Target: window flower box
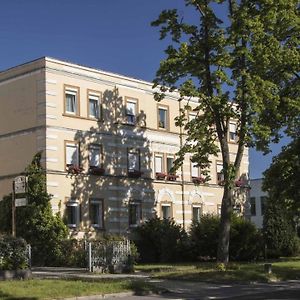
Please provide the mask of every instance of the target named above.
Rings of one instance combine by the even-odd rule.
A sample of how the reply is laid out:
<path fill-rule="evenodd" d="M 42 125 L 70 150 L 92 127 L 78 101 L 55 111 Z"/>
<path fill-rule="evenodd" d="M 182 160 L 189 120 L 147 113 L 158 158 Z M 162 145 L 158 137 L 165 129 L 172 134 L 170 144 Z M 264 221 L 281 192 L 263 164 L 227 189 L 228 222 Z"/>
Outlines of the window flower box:
<path fill-rule="evenodd" d="M 103 167 L 91 166 L 89 168 L 89 173 L 93 175 L 104 175 L 105 171 L 105 169 Z"/>
<path fill-rule="evenodd" d="M 138 170 L 133 170 L 129 169 L 128 172 L 128 177 L 133 178 L 138 178 L 142 176 L 140 175 L 144 174 L 140 171 Z"/>
<path fill-rule="evenodd" d="M 67 164 L 66 166 L 66 170 L 68 174 L 75 175 L 81 174 L 83 170 L 83 168 L 81 166 L 72 164 Z"/>
<path fill-rule="evenodd" d="M 176 180 L 178 177 L 178 175 L 172 174 L 168 174 L 167 176 L 167 180 L 172 181 L 176 181 Z"/>
<path fill-rule="evenodd" d="M 192 177 L 192 181 L 194 184 L 198 184 L 205 183 L 205 181 L 206 181 L 204 177 L 200 176 L 198 177 Z"/>
<path fill-rule="evenodd" d="M 156 172 L 156 179 L 159 180 L 164 180 L 166 178 L 167 174 L 165 173 L 160 172 Z"/>

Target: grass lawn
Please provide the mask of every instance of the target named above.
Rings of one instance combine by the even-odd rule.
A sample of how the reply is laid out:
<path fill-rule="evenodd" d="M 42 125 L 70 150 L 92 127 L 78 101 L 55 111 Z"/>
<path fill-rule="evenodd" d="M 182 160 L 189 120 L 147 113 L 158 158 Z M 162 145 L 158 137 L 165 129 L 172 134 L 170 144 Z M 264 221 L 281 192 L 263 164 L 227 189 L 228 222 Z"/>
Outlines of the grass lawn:
<path fill-rule="evenodd" d="M 264 271 L 264 262 L 254 263 L 230 263 L 226 270 L 227 271 L 219 271 L 216 267 L 216 263 L 209 262 L 203 263 L 169 264 L 158 264 L 140 265 L 136 266 L 136 270 L 150 273 L 154 277 L 158 278 L 183 280 L 200 281 L 229 282 L 254 282 L 252 281 L 263 282 L 286 280 L 300 279 L 300 257 L 295 258 L 290 258 L 274 261 L 270 261 L 272 264 L 272 273 L 267 275 Z"/>
<path fill-rule="evenodd" d="M 107 294 L 132 291 L 137 294 L 146 293 L 150 291 L 156 291 L 152 285 L 141 281 L 121 280 L 82 281 L 80 280 L 51 280 L 33 279 L 35 280 L 11 281 L 0 281 L 0 299 L 6 300 L 17 299 L 27 300 L 50 299 L 62 299 L 68 297 Z"/>

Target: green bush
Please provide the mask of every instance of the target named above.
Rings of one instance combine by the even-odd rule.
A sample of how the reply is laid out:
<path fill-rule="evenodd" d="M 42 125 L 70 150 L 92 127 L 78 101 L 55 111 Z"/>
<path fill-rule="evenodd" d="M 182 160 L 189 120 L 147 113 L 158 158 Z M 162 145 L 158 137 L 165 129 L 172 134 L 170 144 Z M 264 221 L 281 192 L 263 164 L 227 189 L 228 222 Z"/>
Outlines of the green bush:
<path fill-rule="evenodd" d="M 11 236 L 0 236 L 0 270 L 15 270 L 28 268 L 28 260 L 27 253 L 26 249 L 27 245 L 24 239 L 20 238 L 15 238 Z"/>
<path fill-rule="evenodd" d="M 233 215 L 232 220 L 232 225 L 230 235 L 230 252 L 229 250 L 231 260 L 241 261 L 245 261 L 256 260 L 263 256 L 264 245 L 263 236 L 260 230 L 257 229 L 255 225 L 251 222 L 244 219 L 244 218 Z"/>
<path fill-rule="evenodd" d="M 165 219 L 153 218 L 144 223 L 143 225 L 133 230 L 132 234 L 132 238 L 137 247 L 142 262 L 173 262 L 186 260 L 189 254 L 187 244 L 188 242 L 187 235 L 180 225 L 176 224 L 173 220 Z"/>
<path fill-rule="evenodd" d="M 197 259 L 201 260 L 206 258 L 213 259 L 217 257 L 218 236 L 219 226 L 220 220 L 218 216 L 208 214 L 201 217 L 201 222 L 193 222 L 191 226 L 189 234 L 191 243 L 191 251 L 193 259 Z"/>
<path fill-rule="evenodd" d="M 262 254 L 263 248 L 263 239 L 261 233 L 256 229 L 255 225 L 241 217 L 234 216 L 233 214 L 232 219 L 230 237 L 229 252 L 231 260 L 247 260 L 247 261 L 259 258 Z M 191 248 L 192 258 L 200 260 L 207 259 L 216 260 L 217 252 L 220 218 L 214 215 L 213 215 L 204 215 L 199 222 L 193 222 L 190 232 Z"/>
<path fill-rule="evenodd" d="M 276 258 L 280 256 L 291 256 L 295 255 L 299 253 L 299 240 L 292 222 L 292 217 L 287 210 L 285 206 L 281 201 L 277 201 L 273 199 L 268 199 L 264 216 L 263 226 L 263 230 L 265 241 L 267 248 L 267 258 Z"/>

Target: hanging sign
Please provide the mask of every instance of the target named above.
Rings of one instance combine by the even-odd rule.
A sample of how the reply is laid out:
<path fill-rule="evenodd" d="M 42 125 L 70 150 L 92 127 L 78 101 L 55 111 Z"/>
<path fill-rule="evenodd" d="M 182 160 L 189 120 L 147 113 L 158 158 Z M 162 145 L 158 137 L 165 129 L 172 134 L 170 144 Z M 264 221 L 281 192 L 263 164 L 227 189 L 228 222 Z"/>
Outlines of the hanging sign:
<path fill-rule="evenodd" d="M 27 184 L 26 176 L 19 176 L 14 179 L 14 190 L 15 194 L 21 194 L 26 193 L 26 182 Z"/>

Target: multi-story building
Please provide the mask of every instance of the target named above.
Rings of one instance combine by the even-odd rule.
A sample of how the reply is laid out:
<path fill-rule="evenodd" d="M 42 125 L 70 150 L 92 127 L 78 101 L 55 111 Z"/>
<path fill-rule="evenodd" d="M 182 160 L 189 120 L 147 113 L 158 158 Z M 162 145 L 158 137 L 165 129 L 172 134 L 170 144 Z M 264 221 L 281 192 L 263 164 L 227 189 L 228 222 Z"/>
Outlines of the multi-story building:
<path fill-rule="evenodd" d="M 46 171 L 47 189 L 52 196 L 52 206 L 54 211 L 61 211 L 65 213 L 69 227 L 77 234 L 101 232 L 124 233 L 132 226 L 136 226 L 155 215 L 162 218 L 172 217 L 177 222 L 186 228 L 204 213 L 219 213 L 223 190 L 219 184 L 222 179 L 222 157 L 212 157 L 209 182 L 203 183 L 199 168 L 186 156 L 183 166 L 176 174 L 171 174 L 170 170 L 176 153 L 180 148 L 185 133 L 175 126 L 174 118 L 178 115 L 180 103 L 176 94 L 169 94 L 164 101 L 159 103 L 154 100 L 151 83 L 50 58 L 44 57 L 0 72 L 0 197 L 11 192 L 12 180 L 23 171 L 37 152 L 42 151 L 42 162 Z M 229 136 L 231 157 L 233 161 L 237 148 L 234 123 L 231 123 Z M 248 173 L 248 150 L 245 150 L 240 173 Z M 192 110 L 188 118 L 195 117 Z"/>
<path fill-rule="evenodd" d="M 268 194 L 267 192 L 262 191 L 262 183 L 263 179 L 261 178 L 259 179 L 252 179 L 251 178 L 250 183 L 251 188 L 250 193 L 251 217 L 251 221 L 259 228 L 263 228 L 263 217 L 264 215 L 266 202 Z"/>

